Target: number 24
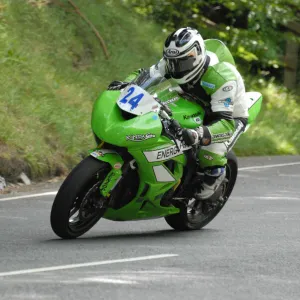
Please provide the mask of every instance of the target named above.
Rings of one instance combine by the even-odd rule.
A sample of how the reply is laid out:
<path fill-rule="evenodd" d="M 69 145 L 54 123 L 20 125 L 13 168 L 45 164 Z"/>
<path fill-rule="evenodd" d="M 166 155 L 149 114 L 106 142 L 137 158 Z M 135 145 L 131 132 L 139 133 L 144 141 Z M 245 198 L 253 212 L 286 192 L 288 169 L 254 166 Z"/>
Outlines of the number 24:
<path fill-rule="evenodd" d="M 129 97 L 134 93 L 135 89 L 134 87 L 131 87 L 128 91 L 126 95 L 120 100 L 120 103 L 126 104 L 128 102 L 131 106 L 131 110 L 135 109 L 138 105 L 142 98 L 143 98 L 144 94 L 139 94 L 130 99 L 127 98 Z"/>

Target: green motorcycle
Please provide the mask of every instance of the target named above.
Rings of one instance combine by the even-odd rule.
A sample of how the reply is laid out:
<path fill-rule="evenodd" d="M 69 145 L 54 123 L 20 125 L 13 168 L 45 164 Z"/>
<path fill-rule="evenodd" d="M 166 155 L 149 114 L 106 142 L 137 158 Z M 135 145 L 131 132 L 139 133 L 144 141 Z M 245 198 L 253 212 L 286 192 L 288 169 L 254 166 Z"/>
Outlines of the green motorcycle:
<path fill-rule="evenodd" d="M 227 201 L 234 187 L 238 170 L 237 160 L 232 150 L 227 154 L 226 178 L 214 195 L 212 201 L 196 201 L 193 196 L 200 187 L 203 179 L 203 174 L 196 155 L 199 150 L 199 146 L 188 147 L 180 141 L 176 135 L 181 126 L 185 128 L 194 128 L 202 124 L 205 114 L 205 110 L 200 101 L 196 101 L 178 93 L 169 81 L 165 81 L 158 84 L 145 86 L 130 85 L 121 91 L 104 91 L 95 103 L 92 114 L 92 128 L 99 147 L 90 151 L 90 155 L 81 161 L 71 172 L 67 177 L 60 188 L 52 206 L 51 217 L 51 225 L 53 230 L 59 237 L 67 239 L 79 237 L 90 229 L 102 218 L 117 221 L 139 220 L 163 217 L 171 227 L 177 230 L 190 230 L 202 228 L 215 218 Z M 246 93 L 249 100 L 249 126 L 253 122 L 260 110 L 262 97 L 259 92 Z"/>

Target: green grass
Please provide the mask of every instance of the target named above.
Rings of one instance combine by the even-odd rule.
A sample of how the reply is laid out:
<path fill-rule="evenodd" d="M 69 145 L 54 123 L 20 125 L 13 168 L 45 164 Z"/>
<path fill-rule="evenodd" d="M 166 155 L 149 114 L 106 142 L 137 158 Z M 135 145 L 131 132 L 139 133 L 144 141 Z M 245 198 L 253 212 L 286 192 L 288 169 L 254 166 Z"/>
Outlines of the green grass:
<path fill-rule="evenodd" d="M 0 0 L 0 122 L 1 126 L 0 137 L 0 175 L 12 180 L 24 169 L 34 179 L 65 173 L 81 159 L 94 144 L 90 128 L 90 117 L 93 102 L 110 81 L 123 78 L 133 70 L 142 67 L 148 67 L 160 58 L 165 35 L 158 26 L 125 9 L 117 0 L 112 1 L 96 0 L 91 1 L 79 0 L 74 1 L 93 23 L 107 43 L 110 59 L 106 61 L 98 40 L 85 22 L 76 14 L 65 10 L 57 5 L 33 5 L 23 0 Z M 264 89 L 265 99 L 264 110 L 255 126 L 244 135 L 236 146 L 236 151 L 241 155 L 258 154 L 295 154 L 300 152 L 299 120 L 300 112 L 294 96 L 280 91 L 272 85 Z M 65 1 L 60 1 L 66 4 L 67 10 L 73 10 Z M 29 1 L 34 4 L 44 1 Z"/>
<path fill-rule="evenodd" d="M 256 90 L 258 90 L 262 93 L 264 97 L 262 110 L 254 125 L 244 134 L 241 137 L 234 148 L 235 152 L 240 156 L 257 155 L 275 155 L 300 154 L 300 101 L 299 96 L 291 92 L 287 92 L 283 89 L 278 87 L 273 84 L 268 85 L 260 88 L 256 86 Z"/>
<path fill-rule="evenodd" d="M 74 1 L 95 25 L 106 42 L 110 56 L 109 60 L 105 59 L 98 40 L 88 26 L 77 14 L 66 12 L 56 5 L 36 7 L 22 0 L 13 1 L 0 0 L 0 122 L 1 126 L 0 137 L 0 174 L 10 176 L 12 160 L 26 161 L 25 166 L 31 177 L 38 178 L 62 173 L 68 170 L 86 154 L 87 149 L 94 146 L 90 128 L 90 118 L 93 101 L 111 80 L 123 78 L 130 72 L 142 66 L 149 66 L 159 59 L 161 48 L 160 42 L 165 38 L 158 27 L 125 10 L 117 1 L 90 1 L 80 0 Z M 71 10 L 72 6 L 66 6 Z"/>

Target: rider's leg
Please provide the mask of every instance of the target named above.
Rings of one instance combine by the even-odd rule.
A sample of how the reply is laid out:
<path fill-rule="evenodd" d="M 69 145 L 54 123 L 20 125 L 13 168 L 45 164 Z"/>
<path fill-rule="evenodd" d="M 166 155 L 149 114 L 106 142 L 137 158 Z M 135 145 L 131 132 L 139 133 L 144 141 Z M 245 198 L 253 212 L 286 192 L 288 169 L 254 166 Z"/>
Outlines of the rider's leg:
<path fill-rule="evenodd" d="M 205 200 L 210 198 L 218 188 L 225 178 L 226 174 L 225 166 L 227 162 L 226 154 L 227 154 L 236 142 L 239 137 L 243 132 L 245 128 L 244 123 L 239 120 L 235 120 L 235 127 L 236 129 L 233 135 L 229 141 L 225 143 L 218 143 L 212 144 L 208 146 L 202 146 L 199 152 L 198 156 L 200 165 L 204 170 L 204 180 L 202 188 L 203 188 L 197 195 L 197 199 Z"/>

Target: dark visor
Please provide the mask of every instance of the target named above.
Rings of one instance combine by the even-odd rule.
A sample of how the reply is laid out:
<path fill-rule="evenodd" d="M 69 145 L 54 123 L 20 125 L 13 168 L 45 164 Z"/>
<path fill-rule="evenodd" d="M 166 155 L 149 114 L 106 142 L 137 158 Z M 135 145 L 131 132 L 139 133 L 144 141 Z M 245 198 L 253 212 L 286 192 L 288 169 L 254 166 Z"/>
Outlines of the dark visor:
<path fill-rule="evenodd" d="M 195 66 L 194 64 L 196 59 L 192 56 L 188 57 L 174 59 L 167 59 L 167 65 L 168 71 L 171 76 L 172 77 L 176 79 L 177 77 L 177 79 L 181 78 L 187 74 L 195 68 Z"/>

